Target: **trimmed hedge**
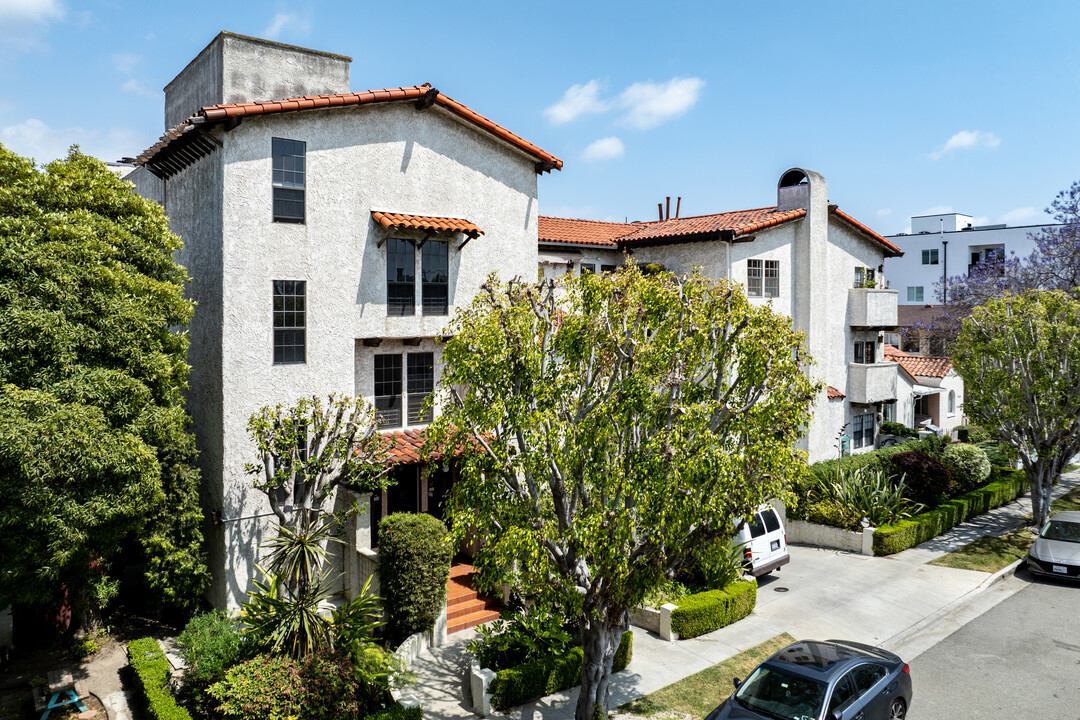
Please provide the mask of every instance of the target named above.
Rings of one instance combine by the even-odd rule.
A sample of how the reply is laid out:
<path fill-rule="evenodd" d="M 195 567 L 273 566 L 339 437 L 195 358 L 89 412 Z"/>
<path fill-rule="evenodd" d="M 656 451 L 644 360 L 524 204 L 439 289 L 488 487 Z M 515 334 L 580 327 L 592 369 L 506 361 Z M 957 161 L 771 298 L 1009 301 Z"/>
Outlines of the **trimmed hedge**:
<path fill-rule="evenodd" d="M 445 602 L 453 549 L 447 538 L 447 529 L 441 521 L 429 514 L 397 513 L 383 518 L 379 525 L 379 566 L 380 582 L 391 645 L 399 643 L 414 633 L 427 631 L 432 628 Z"/>
<path fill-rule="evenodd" d="M 580 685 L 583 661 L 583 649 L 577 646 L 564 655 L 525 663 L 514 668 L 498 671 L 494 680 L 490 683 L 489 690 L 492 696 L 492 707 L 504 712 L 542 696 Z M 627 630 L 622 636 L 613 660 L 612 673 L 626 668 L 632 658 L 633 633 Z"/>
<path fill-rule="evenodd" d="M 817 462 L 810 466 L 811 481 L 832 482 L 837 478 L 837 465 L 845 474 L 863 467 L 879 470 L 891 477 L 895 472 L 889 459 L 897 453 L 917 451 L 936 457 L 942 452 L 943 441 L 934 435 L 921 440 L 909 440 L 898 445 L 878 449 L 870 452 L 853 455 L 838 459 Z"/>
<path fill-rule="evenodd" d="M 874 555 L 888 555 L 916 546 L 941 534 L 970 518 L 1011 501 L 1023 493 L 1029 485 L 1024 471 L 997 468 L 993 476 L 996 480 L 980 488 L 944 502 L 935 509 L 896 523 L 876 528 L 873 539 Z"/>
<path fill-rule="evenodd" d="M 735 581 L 721 590 L 712 590 L 682 598 L 678 603 L 678 607 L 671 615 L 671 628 L 682 638 L 693 638 L 728 625 L 748 615 L 753 609 L 756 603 L 757 580 Z"/>
<path fill-rule="evenodd" d="M 153 638 L 141 638 L 128 643 L 129 662 L 135 673 L 136 683 L 146 700 L 147 717 L 153 720 L 192 720 L 190 713 L 178 705 L 169 688 L 169 681 L 171 673 L 171 667 L 161 648 Z"/>

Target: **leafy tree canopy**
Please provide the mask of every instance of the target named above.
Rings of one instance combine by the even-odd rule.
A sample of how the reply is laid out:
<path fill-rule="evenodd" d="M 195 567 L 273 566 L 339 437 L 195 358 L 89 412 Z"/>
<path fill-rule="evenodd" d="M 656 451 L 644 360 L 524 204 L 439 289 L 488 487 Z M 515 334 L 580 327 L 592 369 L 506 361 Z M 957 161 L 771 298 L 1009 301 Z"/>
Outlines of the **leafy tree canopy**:
<path fill-rule="evenodd" d="M 1080 450 L 1080 300 L 1074 292 L 1033 290 L 1020 295 L 1007 294 L 976 307 L 964 322 L 962 331 L 953 350 L 953 363 L 965 380 L 965 413 L 995 438 L 1016 448 L 1030 482 L 1035 525 L 1045 523 L 1049 510 L 1051 489 L 1065 467 Z"/>
<path fill-rule="evenodd" d="M 582 687 L 576 717 L 584 720 L 608 705 L 608 679 L 621 631 L 628 627 L 628 614 L 654 586 L 691 564 L 696 550 L 719 538 L 730 538 L 736 523 L 770 498 L 785 495 L 791 480 L 805 470 L 805 453 L 794 447 L 810 417 L 809 408 L 820 387 L 804 373 L 809 362 L 803 334 L 793 331 L 790 318 L 748 301 L 736 285 L 700 276 L 647 275 L 632 264 L 617 274 L 566 278 L 558 285 L 502 284 L 490 277 L 469 308 L 455 316 L 445 349 L 441 391 L 448 400 L 427 447 L 462 449 L 461 470 L 450 511 L 456 536 L 485 538 L 477 560 L 484 580 L 493 585 L 505 580 L 529 596 L 570 613 L 581 620 L 584 656 Z"/>
<path fill-rule="evenodd" d="M 103 164 L 73 148 L 66 159 L 50 163 L 43 171 L 0 145 L 0 456 L 3 502 L 0 517 L 0 602 L 51 602 L 66 590 L 77 602 L 104 601 L 116 592 L 108 573 L 125 540 L 138 535 L 153 600 L 161 607 L 184 609 L 196 602 L 206 585 L 194 444 L 181 395 L 187 379 L 185 326 L 192 316 L 193 304 L 181 295 L 188 275 L 171 257 L 182 243 L 170 230 L 161 206 L 140 197 Z"/>

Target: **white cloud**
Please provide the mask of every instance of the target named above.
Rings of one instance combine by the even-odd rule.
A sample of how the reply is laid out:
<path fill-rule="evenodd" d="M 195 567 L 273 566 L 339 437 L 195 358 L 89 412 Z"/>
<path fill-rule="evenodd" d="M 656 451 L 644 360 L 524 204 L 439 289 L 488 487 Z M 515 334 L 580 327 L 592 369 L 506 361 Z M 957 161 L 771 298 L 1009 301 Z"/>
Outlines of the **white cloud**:
<path fill-rule="evenodd" d="M 148 98 L 159 99 L 160 97 L 159 93 L 153 91 L 145 87 L 136 78 L 130 78 L 121 86 L 124 91 L 143 96 Z"/>
<path fill-rule="evenodd" d="M 958 150 L 980 147 L 993 149 L 999 146 L 1002 140 L 991 132 L 962 130 L 956 133 L 942 146 L 929 155 L 933 160 L 937 160 L 949 153 Z"/>
<path fill-rule="evenodd" d="M 553 125 L 561 125 L 569 122 L 584 114 L 599 113 L 607 111 L 611 105 L 598 97 L 601 87 L 599 81 L 594 79 L 583 85 L 577 84 L 571 86 L 559 101 L 544 110 L 544 114 Z"/>
<path fill-rule="evenodd" d="M 141 60 L 140 56 L 130 53 L 125 52 L 121 53 L 114 53 L 111 57 L 114 67 L 120 74 L 127 75 L 133 74 Z"/>
<path fill-rule="evenodd" d="M 705 82 L 699 78 L 681 78 L 675 77 L 665 83 L 643 82 L 634 83 L 621 93 L 618 99 L 618 105 L 626 109 L 625 114 L 619 122 L 642 130 L 653 128 L 684 114 L 694 106 L 700 97 Z"/>
<path fill-rule="evenodd" d="M 66 157 L 69 147 L 77 143 L 83 152 L 106 161 L 115 161 L 124 156 L 135 155 L 147 146 L 147 139 L 141 134 L 127 128 L 111 128 L 107 130 L 89 130 L 79 127 L 55 129 L 34 117 L 19 124 L 0 128 L 0 142 L 11 151 L 26 157 L 31 157 L 39 164 L 44 164 L 56 159 Z"/>
<path fill-rule="evenodd" d="M 585 148 L 582 155 L 582 159 L 589 162 L 606 160 L 620 157 L 624 155 L 625 149 L 623 142 L 618 137 L 612 136 L 599 139 L 595 141 Z"/>
<path fill-rule="evenodd" d="M 875 213 L 879 218 L 883 218 L 889 216 L 893 212 L 891 208 L 884 208 L 879 210 Z"/>
<path fill-rule="evenodd" d="M 7 22 L 23 22 L 36 23 L 62 19 L 65 11 L 62 5 L 56 0 L 0 0 L 0 20 Z"/>
<path fill-rule="evenodd" d="M 278 12 L 274 17 L 271 22 L 263 32 L 262 37 L 272 40 L 277 40 L 286 29 L 293 34 L 306 35 L 310 29 L 310 24 L 308 20 L 295 13 Z"/>
<path fill-rule="evenodd" d="M 1023 223 L 1037 219 L 1043 215 L 1043 211 L 1033 206 L 1027 206 L 1014 209 L 1000 216 L 998 222 L 1009 224 L 1018 224 Z"/>

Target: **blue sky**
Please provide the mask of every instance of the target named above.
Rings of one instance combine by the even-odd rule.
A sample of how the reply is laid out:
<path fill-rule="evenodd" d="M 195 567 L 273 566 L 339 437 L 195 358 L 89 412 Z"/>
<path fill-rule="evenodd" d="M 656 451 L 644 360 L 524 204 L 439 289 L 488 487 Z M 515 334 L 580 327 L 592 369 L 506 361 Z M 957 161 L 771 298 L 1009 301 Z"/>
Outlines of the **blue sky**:
<path fill-rule="evenodd" d="M 956 210 L 990 223 L 1028 224 L 1045 219 L 1042 210 L 1059 190 L 1080 178 L 1080 48 L 1076 35 L 1080 5 L 1074 2 L 713 2 L 707 3 L 473 2 L 135 2 L 120 0 L 0 0 L 0 143 L 42 162 L 62 154 L 70 143 L 109 161 L 140 152 L 163 133 L 163 87 L 222 29 L 353 56 L 352 90 L 428 83 L 564 159 L 565 169 L 540 179 L 541 212 L 599 219 L 652 219 L 663 196 L 681 196 L 684 216 L 775 204 L 775 183 L 783 170 L 796 165 L 822 172 L 829 182 L 830 200 L 884 234 L 905 231 L 911 215 Z"/>

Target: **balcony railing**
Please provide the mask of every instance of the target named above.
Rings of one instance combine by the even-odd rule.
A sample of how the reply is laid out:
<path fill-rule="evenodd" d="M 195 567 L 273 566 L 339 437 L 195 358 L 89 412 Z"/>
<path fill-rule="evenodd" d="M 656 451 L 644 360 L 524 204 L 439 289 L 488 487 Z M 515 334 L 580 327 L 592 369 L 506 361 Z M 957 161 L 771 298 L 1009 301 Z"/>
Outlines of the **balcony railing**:
<path fill-rule="evenodd" d="M 881 362 L 869 364 L 849 363 L 849 370 L 847 395 L 850 402 L 860 404 L 869 404 L 896 399 L 897 375 L 897 364 L 893 362 Z"/>
<path fill-rule="evenodd" d="M 889 289 L 865 288 L 849 288 L 849 294 L 848 311 L 849 325 L 857 329 L 880 329 L 893 328 L 897 326 L 897 305 L 898 291 Z"/>

